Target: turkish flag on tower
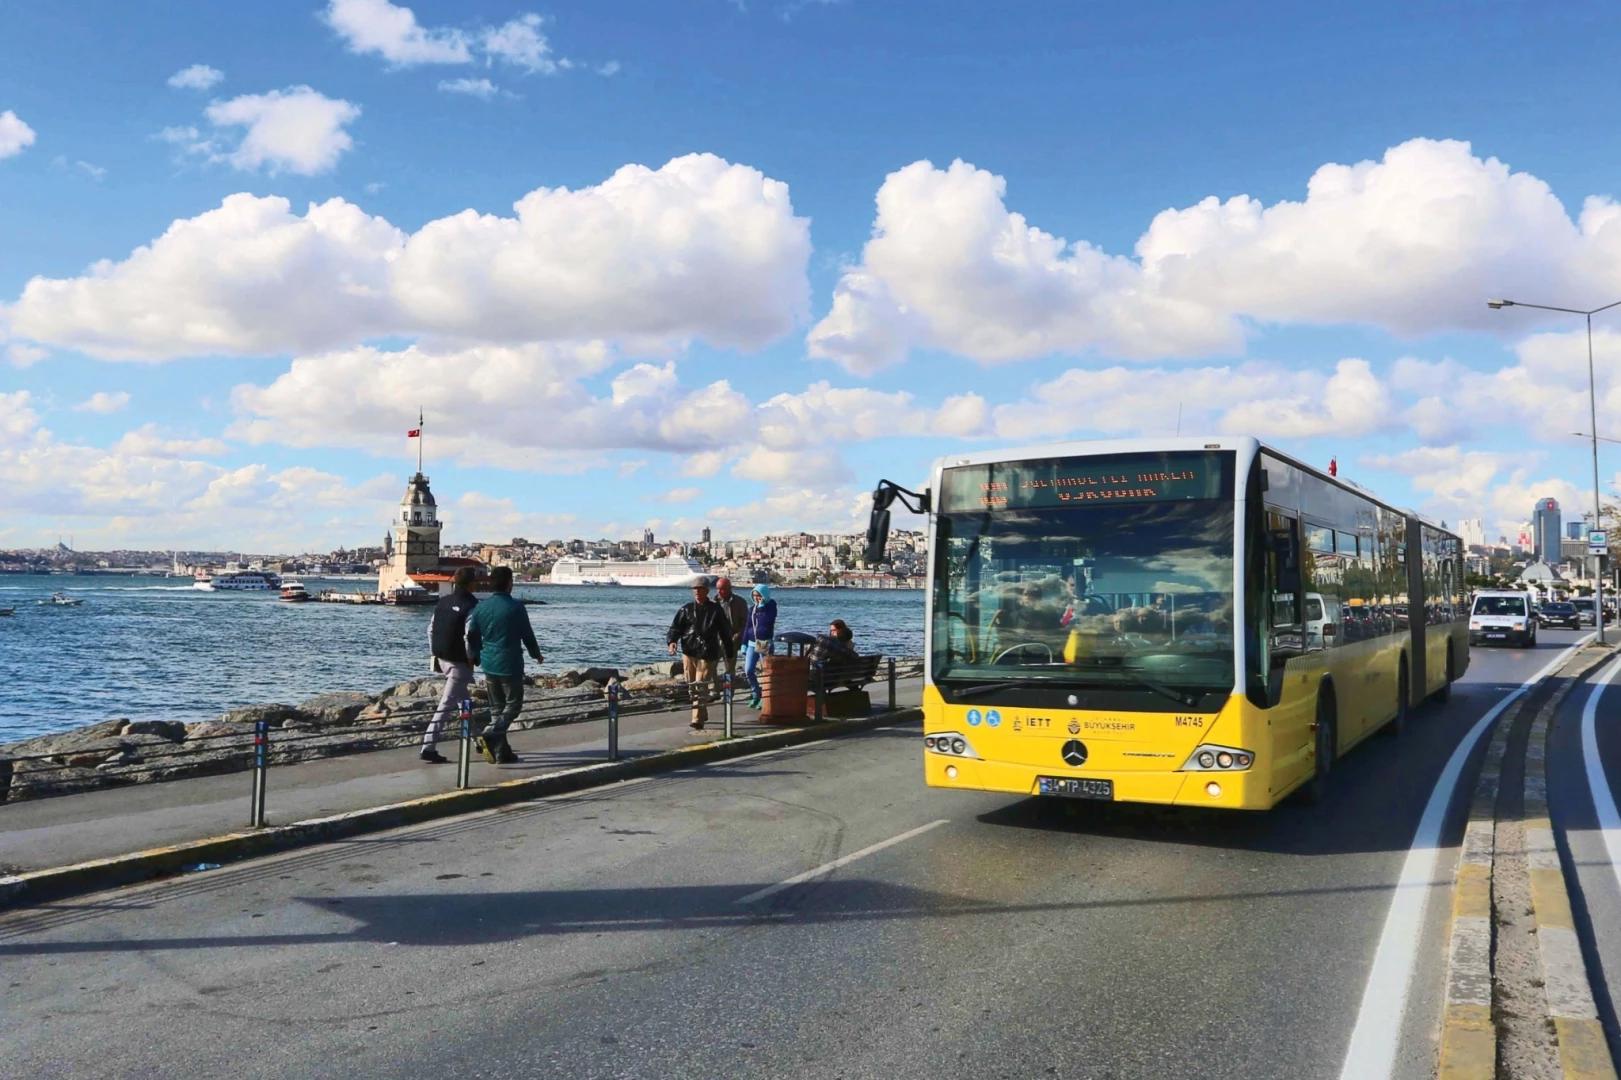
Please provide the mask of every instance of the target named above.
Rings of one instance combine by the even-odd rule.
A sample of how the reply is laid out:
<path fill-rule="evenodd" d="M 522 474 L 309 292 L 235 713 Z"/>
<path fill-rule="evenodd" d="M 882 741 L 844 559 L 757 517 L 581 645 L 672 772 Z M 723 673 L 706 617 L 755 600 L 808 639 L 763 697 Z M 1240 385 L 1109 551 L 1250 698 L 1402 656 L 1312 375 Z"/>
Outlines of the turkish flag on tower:
<path fill-rule="evenodd" d="M 420 438 L 421 428 L 408 430 L 407 434 L 408 438 Z"/>

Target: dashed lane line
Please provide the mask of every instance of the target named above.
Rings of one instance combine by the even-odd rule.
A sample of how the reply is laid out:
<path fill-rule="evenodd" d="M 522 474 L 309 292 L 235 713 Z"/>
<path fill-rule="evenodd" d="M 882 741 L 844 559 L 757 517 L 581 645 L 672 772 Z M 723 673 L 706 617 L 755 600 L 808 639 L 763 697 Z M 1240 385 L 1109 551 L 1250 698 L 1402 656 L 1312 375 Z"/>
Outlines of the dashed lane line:
<path fill-rule="evenodd" d="M 826 875 L 844 866 L 949 823 L 947 819 L 939 819 L 843 856 L 814 868 L 753 892 L 734 902 L 738 905 L 751 904 L 767 898 L 794 886 Z"/>

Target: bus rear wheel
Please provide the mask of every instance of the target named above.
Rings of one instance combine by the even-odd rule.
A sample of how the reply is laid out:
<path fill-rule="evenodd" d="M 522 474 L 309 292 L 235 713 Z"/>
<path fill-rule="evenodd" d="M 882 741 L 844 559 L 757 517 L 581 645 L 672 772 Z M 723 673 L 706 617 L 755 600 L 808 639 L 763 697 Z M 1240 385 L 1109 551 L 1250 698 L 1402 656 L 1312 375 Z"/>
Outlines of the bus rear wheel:
<path fill-rule="evenodd" d="M 1336 725 L 1336 709 L 1332 692 L 1326 686 L 1319 691 L 1316 716 L 1314 743 L 1315 747 L 1314 776 L 1302 787 L 1302 799 L 1308 805 L 1317 805 L 1324 801 L 1328 793 L 1329 779 L 1334 764 L 1337 741 L 1335 737 Z"/>
<path fill-rule="evenodd" d="M 1398 736 L 1403 732 L 1408 718 L 1410 697 L 1410 676 L 1406 657 L 1402 656 L 1399 661 L 1397 684 L 1397 708 L 1394 716 L 1385 729 L 1387 734 Z"/>
<path fill-rule="evenodd" d="M 1442 686 L 1431 695 L 1431 699 L 1438 704 L 1444 704 L 1450 699 L 1452 691 L 1452 685 L 1455 679 L 1454 657 L 1452 647 L 1449 642 L 1446 649 L 1445 668 L 1445 680 Z"/>

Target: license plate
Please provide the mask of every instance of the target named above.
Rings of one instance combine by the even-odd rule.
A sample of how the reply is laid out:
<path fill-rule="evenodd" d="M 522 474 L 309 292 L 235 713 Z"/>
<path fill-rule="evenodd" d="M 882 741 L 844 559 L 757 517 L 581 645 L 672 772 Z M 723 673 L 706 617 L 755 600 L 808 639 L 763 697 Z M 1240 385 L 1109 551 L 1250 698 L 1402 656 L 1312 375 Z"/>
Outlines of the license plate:
<path fill-rule="evenodd" d="M 1038 794 L 1084 799 L 1113 800 L 1113 780 L 1063 777 L 1038 777 Z"/>
<path fill-rule="evenodd" d="M 1489 639 L 1501 639 L 1506 638 L 1507 634 L 1505 633 L 1487 633 L 1485 636 Z"/>

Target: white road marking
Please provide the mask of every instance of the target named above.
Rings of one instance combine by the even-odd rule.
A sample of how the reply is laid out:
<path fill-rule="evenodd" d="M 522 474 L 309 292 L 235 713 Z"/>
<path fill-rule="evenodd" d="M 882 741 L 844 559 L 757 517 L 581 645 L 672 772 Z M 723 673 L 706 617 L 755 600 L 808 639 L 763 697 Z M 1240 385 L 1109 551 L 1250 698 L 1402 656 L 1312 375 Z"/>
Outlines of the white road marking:
<path fill-rule="evenodd" d="M 1621 659 L 1610 665 L 1594 682 L 1584 706 L 1582 717 L 1581 737 L 1586 776 L 1599 828 L 1609 855 L 1612 870 L 1621 886 L 1621 815 L 1618 811 L 1600 756 L 1596 740 L 1596 711 L 1599 701 L 1608 685 L 1621 671 Z"/>
<path fill-rule="evenodd" d="M 1434 880 L 1441 831 L 1463 767 L 1479 740 L 1506 708 L 1562 665 L 1594 635 L 1587 636 L 1566 649 L 1542 669 L 1507 694 L 1476 722 L 1454 750 L 1432 791 L 1403 864 L 1370 971 L 1341 1073 L 1342 1080 L 1376 1080 L 1392 1076 L 1423 925 L 1424 910 L 1432 892 L 1439 886 Z"/>
<path fill-rule="evenodd" d="M 769 897 L 796 885 L 822 876 L 865 857 L 888 848 L 948 823 L 948 819 L 939 819 L 823 864 L 817 867 L 751 893 L 734 902 L 739 905 L 750 904 Z"/>

